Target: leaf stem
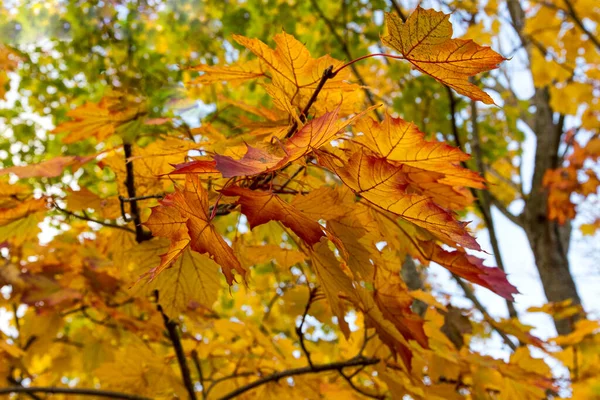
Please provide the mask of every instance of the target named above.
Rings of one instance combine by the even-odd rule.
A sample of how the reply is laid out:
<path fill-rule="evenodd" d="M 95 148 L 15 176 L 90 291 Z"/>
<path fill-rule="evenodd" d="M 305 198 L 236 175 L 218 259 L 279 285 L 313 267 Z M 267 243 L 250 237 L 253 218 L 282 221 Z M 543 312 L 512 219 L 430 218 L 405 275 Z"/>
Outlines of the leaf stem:
<path fill-rule="evenodd" d="M 406 58 L 404 56 L 400 55 L 396 55 L 385 53 L 373 53 L 375 54 L 370 54 L 359 57 L 342 65 L 342 66 L 333 71 L 333 77 L 337 75 L 341 70 L 357 62 L 368 58 L 377 57 L 383 57 L 397 59 L 405 60 Z"/>

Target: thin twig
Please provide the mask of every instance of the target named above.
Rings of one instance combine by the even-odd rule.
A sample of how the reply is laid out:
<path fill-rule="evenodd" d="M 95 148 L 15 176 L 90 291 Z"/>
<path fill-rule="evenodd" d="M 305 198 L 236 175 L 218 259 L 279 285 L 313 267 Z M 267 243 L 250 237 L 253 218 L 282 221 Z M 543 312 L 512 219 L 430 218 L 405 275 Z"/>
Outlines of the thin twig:
<path fill-rule="evenodd" d="M 220 398 L 220 400 L 228 400 L 240 395 L 255 388 L 271 382 L 276 382 L 287 377 L 322 372 L 343 370 L 344 368 L 367 365 L 373 365 L 379 363 L 381 359 L 375 358 L 367 358 L 361 357 L 344 361 L 318 365 L 309 366 L 298 368 L 277 372 L 240 387 Z"/>
<path fill-rule="evenodd" d="M 29 393 L 65 394 L 70 395 L 90 396 L 126 400 L 151 400 L 150 398 L 118 392 L 103 390 L 87 388 L 54 387 L 7 387 L 3 388 L 0 388 L 0 394 Z"/>
<path fill-rule="evenodd" d="M 376 103 L 372 93 L 368 88 L 365 81 L 359 71 L 354 64 L 355 62 L 373 55 L 371 55 L 359 58 L 354 60 L 347 42 L 340 36 L 332 22 L 324 13 L 318 5 L 316 0 L 311 0 L 311 4 L 319 16 L 325 23 L 332 34 L 338 42 L 349 61 L 349 62 L 339 68 L 334 72 L 334 76 L 345 67 L 350 66 L 358 82 L 363 88 L 363 90 L 370 104 L 375 105 Z M 382 121 L 382 116 L 377 110 L 373 110 L 379 121 Z"/>
<path fill-rule="evenodd" d="M 320 92 L 328 79 L 334 77 L 333 72 L 333 66 L 328 66 L 323 72 L 321 79 L 318 84 L 311 96 L 305 107 L 302 111 L 299 117 L 300 121 L 302 122 L 306 121 L 306 118 L 310 109 L 316 100 Z M 299 122 L 295 121 L 286 134 L 284 138 L 289 138 L 293 136 L 296 131 L 298 127 L 298 123 Z"/>
<path fill-rule="evenodd" d="M 587 29 L 577 14 L 575 9 L 570 1 L 571 0 L 563 0 L 568 10 L 569 15 L 573 20 L 578 27 L 585 33 L 599 51 L 600 51 L 600 40 Z"/>
<path fill-rule="evenodd" d="M 372 394 L 361 388 L 356 385 L 349 376 L 348 376 L 341 370 L 340 369 L 340 374 L 347 382 L 351 387 L 352 389 L 366 397 L 376 399 L 384 399 L 386 395 L 376 395 Z"/>
<path fill-rule="evenodd" d="M 256 372 L 241 372 L 243 373 L 238 373 L 229 375 L 219 378 L 215 379 L 211 381 L 211 385 L 207 388 L 205 395 L 207 397 L 210 392 L 217 384 L 227 380 L 234 379 L 256 375 Z"/>
<path fill-rule="evenodd" d="M 53 205 L 55 209 L 66 215 L 74 217 L 83 220 L 99 224 L 100 225 L 113 228 L 124 230 L 128 232 L 135 233 L 135 231 L 127 227 L 116 224 L 94 219 L 84 215 L 79 215 L 75 213 L 68 210 L 64 209 L 59 206 L 54 202 Z"/>
<path fill-rule="evenodd" d="M 299 342 L 302 349 L 306 357 L 310 367 L 314 367 L 312 362 L 310 353 L 306 347 L 304 339 L 303 328 L 307 315 L 316 293 L 316 288 L 311 289 L 308 285 L 309 293 L 309 297 L 306 304 L 302 317 L 301 323 L 296 327 L 296 332 L 299 338 Z"/>
<path fill-rule="evenodd" d="M 181 343 L 177 329 L 177 324 L 166 315 L 161 305 L 157 304 L 157 309 L 162 316 L 164 325 L 167 330 L 169 338 L 174 348 L 184 384 L 188 393 L 190 400 L 195 400 L 197 399 L 189 368 L 186 359 L 183 347 Z"/>
<path fill-rule="evenodd" d="M 204 377 L 199 358 L 197 351 L 195 349 L 191 351 L 191 356 L 197 371 L 199 378 L 200 383 L 202 387 L 202 393 L 203 399 L 206 399 L 207 395 L 207 390 L 206 390 Z"/>
<path fill-rule="evenodd" d="M 10 384 L 17 385 L 20 387 L 23 387 L 21 382 L 17 380 L 13 377 L 9 375 L 7 378 L 7 380 Z M 43 400 L 42 398 L 38 396 L 34 393 L 26 393 L 27 396 L 34 400 Z"/>
<path fill-rule="evenodd" d="M 396 0 L 391 0 L 392 6 L 396 12 L 403 22 L 406 22 L 407 19 L 401 8 L 397 2 Z"/>
<path fill-rule="evenodd" d="M 508 336 L 507 334 L 503 332 L 500 328 L 496 326 L 495 322 L 483 304 L 479 302 L 479 301 L 471 289 L 459 276 L 452 273 L 453 277 L 462 289 L 466 296 L 475 306 L 483 315 L 486 320 L 490 323 L 492 327 L 502 338 L 505 343 L 514 351 L 515 351 L 517 347 Z"/>
<path fill-rule="evenodd" d="M 122 196 L 119 196 L 119 200 L 122 202 L 130 202 L 143 200 L 150 199 L 160 199 L 164 198 L 165 194 L 157 194 L 155 195 L 138 196 L 136 197 L 131 198 L 126 198 Z"/>

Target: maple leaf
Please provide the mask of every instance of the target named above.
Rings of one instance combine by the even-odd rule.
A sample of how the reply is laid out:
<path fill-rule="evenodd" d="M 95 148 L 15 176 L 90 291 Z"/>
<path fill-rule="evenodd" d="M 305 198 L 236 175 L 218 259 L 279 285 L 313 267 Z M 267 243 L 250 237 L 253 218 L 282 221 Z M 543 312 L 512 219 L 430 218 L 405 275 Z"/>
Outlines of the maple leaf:
<path fill-rule="evenodd" d="M 409 191 L 410 183 L 401 167 L 391 164 L 387 160 L 370 154 L 368 150 L 361 148 L 351 155 L 347 163 L 342 163 L 330 155 L 322 152 L 318 154 L 319 163 L 336 173 L 345 184 L 355 193 L 371 203 L 384 210 L 390 211 L 404 219 L 424 228 L 436 236 L 445 241 L 459 244 L 464 247 L 479 250 L 480 248 L 476 241 L 465 229 L 465 224 L 457 221 L 451 213 L 435 204 L 430 197 Z"/>
<path fill-rule="evenodd" d="M 386 22 L 388 34 L 382 38 L 383 43 L 401 53 L 415 68 L 464 95 L 487 104 L 494 104 L 492 98 L 475 85 L 469 82 L 468 78 L 482 72 L 497 68 L 498 64 L 506 59 L 488 47 L 480 46 L 471 40 L 457 39 L 452 39 L 452 26 L 449 20 L 449 15 L 433 10 L 426 10 L 418 6 L 405 23 L 394 13 L 386 13 Z"/>
<path fill-rule="evenodd" d="M 344 319 L 347 307 L 343 297 L 355 293 L 351 278 L 341 269 L 340 264 L 331 250 L 329 249 L 327 240 L 323 238 L 307 252 L 311 260 L 311 264 L 318 278 L 333 313 L 337 317 L 340 328 L 343 334 L 348 338 L 350 334 L 350 329 L 348 324 Z"/>
<path fill-rule="evenodd" d="M 234 280 L 233 271 L 238 271 L 244 278 L 247 272 L 240 264 L 230 247 L 216 230 L 211 223 L 209 214 L 208 195 L 195 175 L 187 175 L 184 187 L 178 189 L 161 200 L 159 206 L 152 208 L 152 212 L 148 220 L 144 225 L 151 229 L 153 235 L 171 239 L 171 244 L 166 254 L 161 257 L 161 264 L 148 272 L 151 278 L 155 277 L 183 254 L 188 246 L 193 250 L 201 254 L 208 254 L 221 266 L 228 283 L 232 284 Z"/>
<path fill-rule="evenodd" d="M 310 246 L 316 244 L 324 235 L 321 225 L 316 221 L 311 219 L 299 211 L 292 205 L 285 202 L 278 196 L 274 194 L 266 192 L 260 192 L 234 186 L 222 190 L 221 193 L 227 196 L 239 196 L 237 203 L 241 205 L 242 213 L 248 218 L 248 222 L 251 228 L 275 220 L 279 221 L 284 225 L 291 229 L 303 240 Z"/>
<path fill-rule="evenodd" d="M 66 198 L 67 205 L 67 209 L 73 211 L 79 211 L 89 209 L 93 209 L 101 214 L 104 218 L 113 219 L 118 218 L 121 214 L 119 202 L 116 198 L 103 198 L 92 192 L 83 186 L 79 191 L 68 190 Z"/>
<path fill-rule="evenodd" d="M 264 85 L 266 90 L 273 95 L 281 108 L 295 114 L 288 106 L 292 106 L 298 109 L 303 109 L 313 94 L 322 76 L 324 70 L 330 66 L 339 67 L 344 63 L 327 56 L 313 59 L 305 46 L 291 35 L 284 32 L 275 35 L 274 40 L 277 46 L 274 50 L 258 39 L 252 39 L 238 35 L 233 35 L 233 39 L 256 55 L 260 61 L 259 65 L 251 63 L 242 63 L 227 67 L 217 67 L 201 66 L 196 68 L 204 74 L 192 82 L 205 83 L 228 81 L 238 82 L 254 79 L 265 76 L 269 78 L 269 82 Z M 339 74 L 327 81 L 321 90 L 321 94 L 314 104 L 314 109 L 321 113 L 343 104 L 346 111 L 352 112 L 361 101 L 356 99 L 360 94 L 359 85 L 348 83 L 351 73 L 343 69 Z"/>
<path fill-rule="evenodd" d="M 71 117 L 74 121 L 68 121 L 61 124 L 54 129 L 52 133 L 70 133 L 62 139 L 63 143 L 72 143 L 92 137 L 95 137 L 98 141 L 102 141 L 115 133 L 118 128 L 131 121 L 139 117 L 143 112 L 132 104 L 128 104 L 128 107 L 123 107 L 118 96 L 106 96 L 98 103 L 87 103 L 68 112 L 67 116 Z"/>
<path fill-rule="evenodd" d="M 190 85 L 207 84 L 217 83 L 225 81 L 231 83 L 236 83 L 254 79 L 264 76 L 264 72 L 261 71 L 259 63 L 253 60 L 253 61 L 242 63 L 238 63 L 231 66 L 215 66 L 201 65 L 190 68 L 191 71 L 196 71 L 204 73 L 189 82 Z"/>
<path fill-rule="evenodd" d="M 408 340 L 412 339 L 416 341 L 424 348 L 428 348 L 428 340 L 424 330 L 424 323 L 422 319 L 411 311 L 411 306 L 413 302 L 413 298 L 410 294 L 406 285 L 401 278 L 399 269 L 388 268 L 389 263 L 380 263 L 376 266 L 374 282 L 374 299 L 385 318 L 393 323 L 400 333 Z"/>
<path fill-rule="evenodd" d="M 6 92 L 6 88 L 10 81 L 8 74 L 8 72 L 13 71 L 18 67 L 19 62 L 21 58 L 14 50 L 0 43 L 0 99 L 4 99 Z"/>
<path fill-rule="evenodd" d="M 173 318 L 184 312 L 198 309 L 207 311 L 211 309 L 217 298 L 221 287 L 219 266 L 206 256 L 197 253 L 187 247 L 173 263 L 156 278 L 139 287 L 144 295 L 151 295 L 156 289 L 160 296 L 160 303 L 165 313 Z M 162 239 L 148 241 L 133 247 L 129 252 L 127 263 L 134 266 L 133 274 L 140 276 L 156 265 L 156 259 L 169 248 L 169 242 Z"/>
<path fill-rule="evenodd" d="M 101 168 L 107 167 L 116 174 L 119 185 L 118 193 L 127 194 L 127 189 L 125 184 L 127 173 L 126 161 L 133 164 L 134 176 L 137 195 L 154 195 L 172 189 L 172 179 L 167 176 L 171 170 L 171 165 L 176 165 L 184 160 L 190 150 L 197 146 L 193 142 L 175 137 L 168 137 L 155 141 L 144 147 L 133 146 L 132 157 L 124 162 L 122 151 L 112 151 L 98 163 Z"/>
<path fill-rule="evenodd" d="M 236 160 L 228 156 L 216 155 L 213 157 L 216 162 L 216 169 L 222 173 L 223 177 L 228 178 L 238 176 L 250 176 L 255 175 L 276 169 L 282 158 L 271 154 L 267 151 L 247 145 L 247 152 L 241 159 Z"/>
<path fill-rule="evenodd" d="M 376 107 L 375 106 L 342 121 L 339 120 L 339 106 L 334 110 L 308 122 L 283 145 L 284 156 L 279 156 L 272 154 L 265 150 L 252 147 L 247 145 L 247 152 L 241 159 L 237 160 L 227 156 L 215 155 L 216 167 L 222 172 L 223 177 L 250 176 L 277 170 L 292 162 L 297 160 L 330 142 L 347 127 Z"/>
<path fill-rule="evenodd" d="M 2 208 L 0 208 L 0 226 L 5 226 L 16 221 L 24 218 L 32 214 L 38 213 L 43 211 L 47 211 L 47 200 L 43 198 L 39 199 L 35 199 L 24 201 L 13 201 L 12 204 L 2 204 Z"/>
<path fill-rule="evenodd" d="M 488 267 L 483 265 L 483 260 L 468 254 L 462 249 L 447 251 L 433 240 L 438 235 L 427 231 L 406 221 L 398 221 L 385 213 L 375 212 L 375 218 L 381 231 L 390 247 L 414 258 L 427 265 L 431 262 L 436 262 L 453 273 L 472 282 L 484 287 L 509 300 L 513 301 L 513 295 L 518 293 L 517 289 L 508 281 L 505 273 L 499 268 Z"/>
<path fill-rule="evenodd" d="M 405 121 L 401 118 L 394 118 L 386 114 L 384 121 L 378 122 L 370 118 L 364 118 L 357 122 L 352 131 L 362 133 L 362 135 L 354 137 L 354 141 L 362 144 L 378 155 L 387 160 L 424 170 L 443 174 L 444 178 L 438 181 L 453 186 L 463 186 L 484 189 L 483 178 L 476 173 L 461 166 L 460 162 L 468 160 L 470 156 L 459 149 L 442 142 L 424 140 L 424 135 L 414 123 Z"/>
<path fill-rule="evenodd" d="M 197 160 L 184 163 L 176 164 L 171 165 L 176 169 L 168 173 L 168 175 L 187 174 L 202 174 L 221 173 L 216 167 L 216 161 L 212 160 Z"/>
<path fill-rule="evenodd" d="M 44 177 L 51 178 L 60 176 L 67 167 L 72 167 L 72 172 L 76 172 L 81 166 L 96 158 L 96 154 L 89 156 L 59 156 L 42 162 L 37 164 L 31 164 L 23 166 L 16 166 L 0 169 L 0 175 L 4 174 L 13 173 L 22 179 L 36 177 Z"/>

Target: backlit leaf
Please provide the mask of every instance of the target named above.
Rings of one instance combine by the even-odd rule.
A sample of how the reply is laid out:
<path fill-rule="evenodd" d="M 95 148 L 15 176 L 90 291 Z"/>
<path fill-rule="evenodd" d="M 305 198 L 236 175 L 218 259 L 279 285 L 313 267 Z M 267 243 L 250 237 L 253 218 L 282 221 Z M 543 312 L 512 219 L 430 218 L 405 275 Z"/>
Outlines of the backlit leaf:
<path fill-rule="evenodd" d="M 404 23 L 396 13 L 386 13 L 386 22 L 388 34 L 382 38 L 383 43 L 401 53 L 415 68 L 464 95 L 487 104 L 495 104 L 490 96 L 468 81 L 468 78 L 482 72 L 497 68 L 498 64 L 505 59 L 488 47 L 480 46 L 471 40 L 457 39 L 452 39 L 452 26 L 449 20 L 449 15 L 432 10 L 426 10 L 419 6 Z"/>

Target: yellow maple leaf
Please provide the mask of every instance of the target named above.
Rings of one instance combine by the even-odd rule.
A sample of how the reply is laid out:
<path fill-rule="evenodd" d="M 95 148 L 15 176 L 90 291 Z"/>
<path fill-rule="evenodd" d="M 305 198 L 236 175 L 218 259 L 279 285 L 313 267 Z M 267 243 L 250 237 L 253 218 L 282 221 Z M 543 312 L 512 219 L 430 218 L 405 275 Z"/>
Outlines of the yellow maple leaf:
<path fill-rule="evenodd" d="M 171 265 L 153 280 L 139 287 L 146 295 L 152 294 L 154 290 L 158 290 L 160 303 L 166 314 L 174 318 L 178 315 L 187 311 L 199 309 L 210 310 L 217 299 L 221 287 L 219 266 L 208 257 L 192 251 L 188 247 Z M 144 242 L 130 249 L 129 264 L 134 266 L 133 274 L 138 276 L 143 274 L 160 262 L 158 257 L 169 248 L 169 241 L 162 239 Z"/>
<path fill-rule="evenodd" d="M 488 47 L 480 46 L 471 40 L 457 39 L 452 39 L 452 26 L 449 20 L 449 15 L 431 9 L 426 10 L 418 6 L 405 23 L 394 13 L 386 13 L 386 21 L 388 34 L 382 38 L 384 44 L 398 51 L 418 70 L 432 77 L 461 94 L 488 104 L 494 104 L 492 98 L 475 85 L 469 82 L 468 78 L 482 72 L 497 68 L 498 64 L 506 59 Z"/>
<path fill-rule="evenodd" d="M 68 112 L 67 115 L 74 120 L 65 122 L 57 126 L 52 133 L 69 133 L 61 141 L 68 144 L 94 137 L 99 141 L 104 140 L 115 133 L 117 129 L 126 123 L 136 119 L 144 113 L 140 107 L 131 103 L 125 102 L 117 96 L 108 96 L 103 98 L 99 103 L 87 103 Z"/>

